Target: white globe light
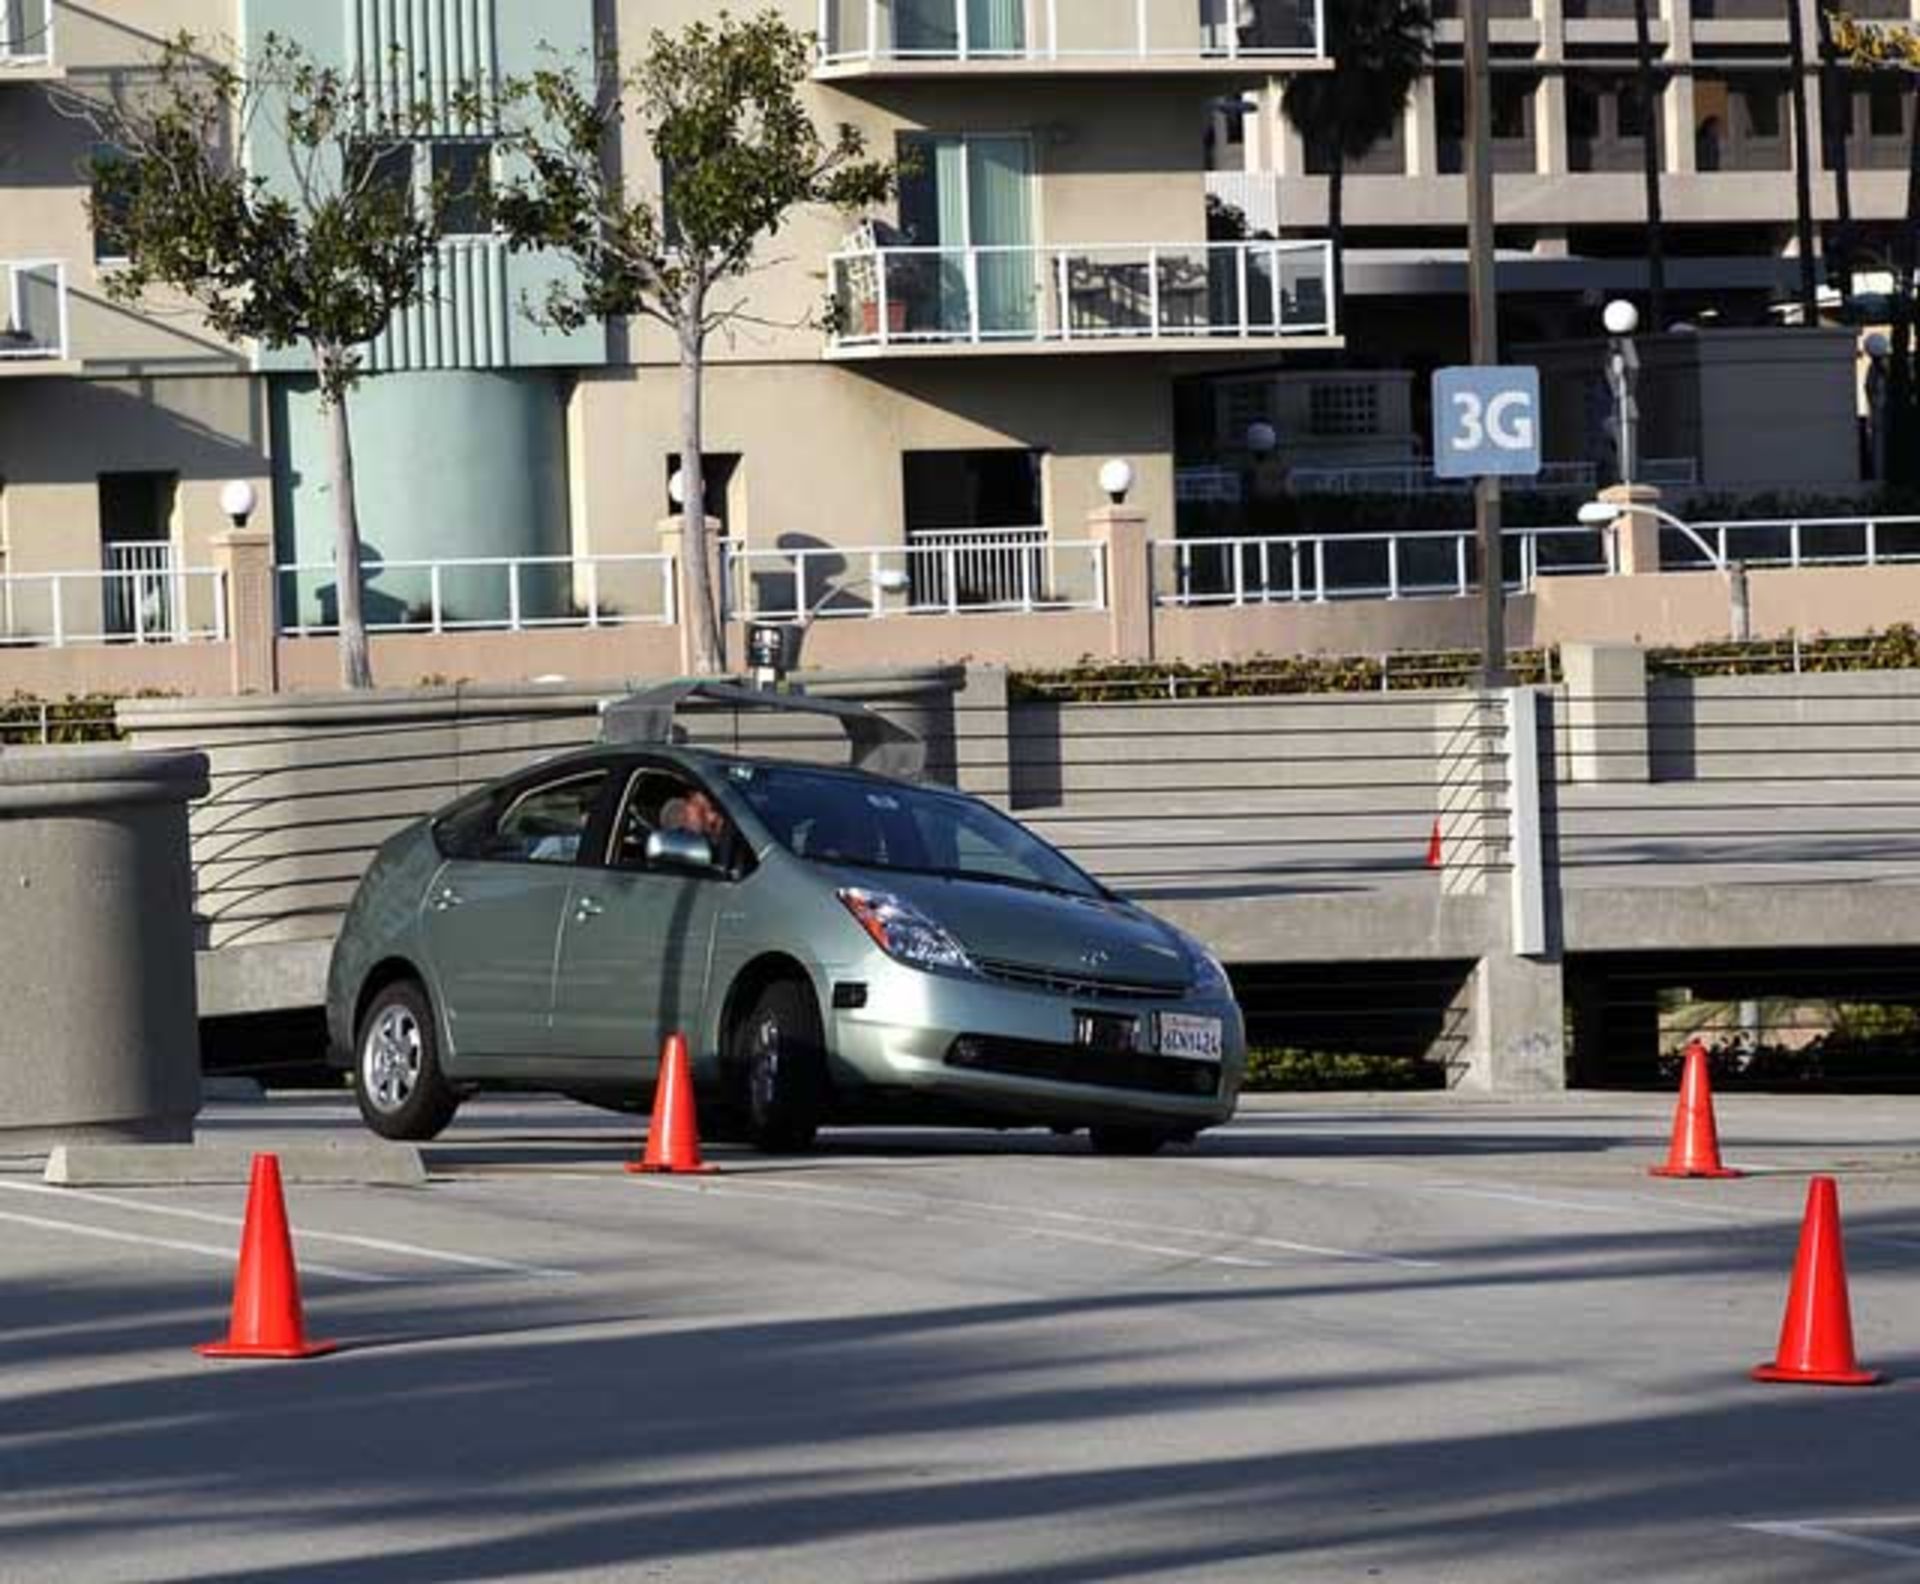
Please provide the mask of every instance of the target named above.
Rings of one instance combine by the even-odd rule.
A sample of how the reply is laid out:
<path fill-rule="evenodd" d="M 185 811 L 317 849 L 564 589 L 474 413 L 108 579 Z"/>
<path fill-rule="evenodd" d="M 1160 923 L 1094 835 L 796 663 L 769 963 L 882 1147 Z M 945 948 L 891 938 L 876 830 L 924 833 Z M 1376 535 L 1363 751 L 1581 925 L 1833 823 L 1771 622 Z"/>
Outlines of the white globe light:
<path fill-rule="evenodd" d="M 1133 486 L 1135 475 L 1132 465 L 1124 459 L 1114 459 L 1105 463 L 1099 471 L 1098 480 L 1100 488 L 1116 503 L 1121 502 Z"/>
<path fill-rule="evenodd" d="M 1248 451 L 1257 456 L 1265 456 L 1274 451 L 1278 444 L 1278 432 L 1272 424 L 1264 421 L 1255 421 L 1248 426 L 1245 438 Z"/>
<path fill-rule="evenodd" d="M 238 522 L 250 517 L 257 505 L 257 497 L 253 486 L 245 480 L 231 480 L 222 487 L 219 498 L 221 510 L 230 518 Z"/>
<path fill-rule="evenodd" d="M 1632 302 L 1622 299 L 1610 302 L 1604 310 L 1603 321 L 1608 333 L 1615 336 L 1633 335 L 1639 326 L 1640 318 L 1638 310 Z"/>
<path fill-rule="evenodd" d="M 683 472 L 677 469 L 669 476 L 668 491 L 671 502 L 677 507 L 685 505 L 685 482 Z"/>
<path fill-rule="evenodd" d="M 1884 358 L 1890 355 L 1891 347 L 1888 337 L 1883 332 L 1873 331 L 1865 337 L 1864 349 L 1867 356 L 1875 359 Z"/>

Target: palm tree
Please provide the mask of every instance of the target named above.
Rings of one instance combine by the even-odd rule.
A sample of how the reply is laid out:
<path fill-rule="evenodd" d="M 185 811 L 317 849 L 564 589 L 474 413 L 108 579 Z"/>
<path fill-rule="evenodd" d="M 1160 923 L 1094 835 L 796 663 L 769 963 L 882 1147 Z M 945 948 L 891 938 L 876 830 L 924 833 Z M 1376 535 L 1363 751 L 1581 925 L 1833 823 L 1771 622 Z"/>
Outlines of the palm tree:
<path fill-rule="evenodd" d="M 1655 331 L 1666 329 L 1665 296 L 1665 247 L 1661 176 L 1662 164 L 1661 111 L 1651 39 L 1649 0 L 1635 0 L 1636 52 L 1636 87 L 1642 127 L 1645 216 L 1648 244 L 1650 319 Z"/>
<path fill-rule="evenodd" d="M 1400 126 L 1414 89 L 1430 62 L 1433 19 L 1425 0 L 1342 0 L 1327 7 L 1327 45 L 1336 65 L 1331 71 L 1299 73 L 1290 78 L 1281 103 L 1287 118 L 1310 147 L 1327 150 L 1331 158 L 1328 227 L 1333 247 L 1332 299 L 1336 325 L 1344 321 L 1344 174 L 1347 163 L 1362 159 Z"/>

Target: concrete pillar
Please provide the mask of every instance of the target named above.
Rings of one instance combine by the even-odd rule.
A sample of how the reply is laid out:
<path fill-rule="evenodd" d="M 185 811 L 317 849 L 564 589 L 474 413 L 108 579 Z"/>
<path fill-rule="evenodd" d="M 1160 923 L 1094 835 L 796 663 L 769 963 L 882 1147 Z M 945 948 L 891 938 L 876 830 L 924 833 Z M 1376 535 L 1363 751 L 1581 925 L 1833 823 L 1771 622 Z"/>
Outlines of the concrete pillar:
<path fill-rule="evenodd" d="M 1657 519 L 1644 511 L 1622 512 L 1609 531 L 1613 537 L 1613 571 L 1620 575 L 1658 574 L 1661 570 L 1660 543 L 1660 525 Z M 1657 488 L 1645 485 L 1612 485 L 1601 491 L 1600 498 L 1610 504 L 1656 506 L 1662 496 Z"/>
<path fill-rule="evenodd" d="M 1098 507 L 1087 518 L 1087 538 L 1106 546 L 1105 577 L 1110 626 L 1111 657 L 1120 660 L 1150 660 L 1154 655 L 1152 578 L 1147 534 L 1148 514 L 1142 509 L 1121 503 Z"/>
<path fill-rule="evenodd" d="M 1644 652 L 1634 644 L 1568 643 L 1561 645 L 1561 664 L 1565 677 L 1567 737 L 1566 778 L 1576 784 L 1615 783 L 1647 783 L 1650 777 L 1646 662 Z"/>
<path fill-rule="evenodd" d="M 1436 95 L 1431 72 L 1422 75 L 1415 85 L 1409 104 L 1407 122 L 1407 173 L 1411 176 L 1433 176 L 1439 173 Z"/>
<path fill-rule="evenodd" d="M 1498 1094 L 1558 1092 L 1566 1087 L 1565 1003 L 1562 964 L 1558 957 L 1523 957 L 1504 950 L 1483 957 L 1469 976 L 1456 1003 L 1458 1032 L 1464 1039 L 1456 1054 L 1452 1087 L 1467 1092 Z M 1490 921 L 1505 909 L 1490 905 Z"/>
<path fill-rule="evenodd" d="M 230 647 L 231 685 L 234 693 L 272 693 L 278 689 L 277 653 L 278 627 L 272 536 L 266 529 L 237 528 L 217 535 L 211 540 L 215 566 L 225 573 L 227 634 Z"/>
<path fill-rule="evenodd" d="M 200 1101 L 193 907 L 186 804 L 208 792 L 207 759 L 198 752 L 145 752 L 116 748 L 11 749 L 0 755 L 0 895 L 0 1000 L 8 1030 L 0 1049 L 0 1151 L 36 1151 L 70 1139 L 189 1141 Z"/>
<path fill-rule="evenodd" d="M 695 664 L 692 636 L 693 628 L 688 615 L 693 606 L 688 594 L 683 518 L 676 514 L 661 521 L 656 528 L 660 552 L 675 557 L 675 613 L 679 644 L 679 662 L 682 674 L 692 674 Z M 705 542 L 708 555 L 709 586 L 715 591 L 724 626 L 730 615 L 718 593 L 723 588 L 724 564 L 720 520 L 709 516 L 706 520 Z"/>

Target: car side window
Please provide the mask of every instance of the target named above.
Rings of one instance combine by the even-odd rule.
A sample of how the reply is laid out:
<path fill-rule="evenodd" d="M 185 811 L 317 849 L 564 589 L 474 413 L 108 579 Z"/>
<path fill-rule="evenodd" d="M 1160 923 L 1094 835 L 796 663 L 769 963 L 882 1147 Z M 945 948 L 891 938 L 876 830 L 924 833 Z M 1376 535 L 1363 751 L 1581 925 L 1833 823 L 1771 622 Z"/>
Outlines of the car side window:
<path fill-rule="evenodd" d="M 640 769 L 630 779 L 622 805 L 610 833 L 608 863 L 611 868 L 634 871 L 647 869 L 646 849 L 649 836 L 662 827 L 663 818 L 677 798 L 682 800 L 693 788 L 683 777 L 656 769 Z"/>
<path fill-rule="evenodd" d="M 512 802 L 498 821 L 482 855 L 489 860 L 564 865 L 574 864 L 608 774 L 604 769 L 531 788 Z"/>

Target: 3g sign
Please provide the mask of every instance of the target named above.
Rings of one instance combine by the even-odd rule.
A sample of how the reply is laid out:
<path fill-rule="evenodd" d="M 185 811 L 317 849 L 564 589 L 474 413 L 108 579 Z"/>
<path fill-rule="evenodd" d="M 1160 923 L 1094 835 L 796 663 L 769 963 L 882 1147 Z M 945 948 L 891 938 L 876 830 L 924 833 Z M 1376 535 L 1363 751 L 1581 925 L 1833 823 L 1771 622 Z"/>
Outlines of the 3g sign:
<path fill-rule="evenodd" d="M 1434 473 L 1443 478 L 1470 478 L 1493 475 L 1536 476 L 1541 470 L 1539 370 L 1531 367 L 1459 367 L 1439 369 L 1433 377 Z"/>

